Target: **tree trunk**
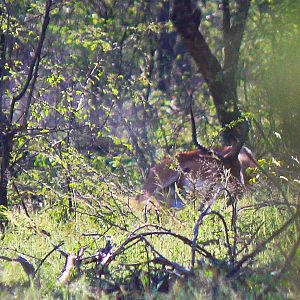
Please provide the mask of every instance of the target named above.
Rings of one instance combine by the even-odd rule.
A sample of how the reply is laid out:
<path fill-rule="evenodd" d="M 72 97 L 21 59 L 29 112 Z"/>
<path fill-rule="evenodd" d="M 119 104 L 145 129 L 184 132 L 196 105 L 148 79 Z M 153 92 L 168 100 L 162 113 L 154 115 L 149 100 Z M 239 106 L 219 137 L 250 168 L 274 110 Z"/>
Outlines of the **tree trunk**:
<path fill-rule="evenodd" d="M 6 56 L 7 40 L 6 36 L 3 32 L 1 33 L 0 42 L 1 61 L 0 66 L 0 170 L 1 174 L 0 175 L 0 206 L 8 207 L 7 188 L 8 190 L 8 172 L 10 156 L 11 154 L 13 133 L 10 133 L 10 129 L 11 125 L 6 116 L 3 112 L 3 104 L 4 84 L 4 80 Z"/>
<path fill-rule="evenodd" d="M 9 132 L 9 133 L 2 132 L 0 136 L 0 143 L 1 155 L 0 160 L 1 158 L 1 166 L 0 187 L 0 206 L 8 207 L 8 197 L 7 193 L 8 189 L 8 178 L 9 164 L 11 155 L 13 140 L 13 134 Z"/>
<path fill-rule="evenodd" d="M 237 85 L 237 72 L 240 46 L 250 5 L 250 0 L 236 0 L 237 12 L 231 18 L 229 7 L 229 1 L 222 0 L 223 20 L 224 64 L 223 68 L 220 63 L 210 49 L 203 36 L 199 28 L 201 20 L 201 10 L 194 8 L 190 0 L 173 0 L 171 16 L 171 19 L 184 44 L 196 63 L 208 86 L 216 108 L 218 120 L 224 129 L 223 133 L 223 137 L 225 144 L 243 143 L 248 136 L 249 126 L 247 119 L 243 118 L 238 106 Z"/>

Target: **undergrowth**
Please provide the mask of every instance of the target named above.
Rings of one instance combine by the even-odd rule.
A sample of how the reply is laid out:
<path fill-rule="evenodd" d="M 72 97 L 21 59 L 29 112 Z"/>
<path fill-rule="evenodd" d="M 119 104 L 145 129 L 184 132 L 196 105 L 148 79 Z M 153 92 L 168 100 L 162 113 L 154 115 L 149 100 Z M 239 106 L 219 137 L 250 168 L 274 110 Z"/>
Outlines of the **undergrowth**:
<path fill-rule="evenodd" d="M 106 192 L 101 200 L 77 198 L 75 207 L 71 213 L 66 213 L 67 209 L 64 205 L 46 205 L 37 209 L 26 209 L 16 206 L 6 215 L 8 222 L 6 229 L 1 235 L 0 276 L 0 299 L 83 299 L 114 298 L 201 299 L 269 299 L 296 298 L 299 273 L 300 252 L 296 244 L 299 243 L 299 223 L 298 210 L 292 204 L 297 197 L 289 195 L 290 206 L 282 201 L 274 201 L 281 197 L 274 192 L 271 196 L 259 191 L 235 200 L 230 204 L 224 196 L 220 196 L 210 203 L 204 203 L 203 209 L 198 211 L 199 203 L 188 203 L 185 209 L 177 211 L 154 204 L 147 206 L 135 203 L 130 198 Z M 76 261 L 69 275 L 63 272 L 67 258 L 73 254 Z M 25 259 L 33 269 L 32 275 L 20 261 L 20 257 Z M 66 275 L 66 280 L 60 279 Z"/>

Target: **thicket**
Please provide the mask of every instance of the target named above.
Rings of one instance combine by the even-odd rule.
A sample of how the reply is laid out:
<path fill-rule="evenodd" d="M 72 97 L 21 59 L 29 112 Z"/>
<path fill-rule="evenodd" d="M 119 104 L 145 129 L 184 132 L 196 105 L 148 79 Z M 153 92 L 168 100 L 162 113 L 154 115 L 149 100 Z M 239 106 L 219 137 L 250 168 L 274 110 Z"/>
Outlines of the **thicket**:
<path fill-rule="evenodd" d="M 141 188 L 142 181 L 153 164 L 163 158 L 193 148 L 189 109 L 193 105 L 199 140 L 210 147 L 223 143 L 224 131 L 206 79 L 202 74 L 170 21 L 171 4 L 167 1 L 100 1 L 2 0 L 0 4 L 0 112 L 1 174 L 0 299 L 39 299 L 43 298 L 90 299 L 103 297 L 128 298 L 278 299 L 299 297 L 299 213 L 299 96 L 299 1 L 251 1 L 235 76 L 238 105 L 252 125 L 246 145 L 255 153 L 260 165 L 259 170 L 254 170 L 250 188 L 241 198 L 220 190 L 208 200 L 188 194 L 186 209 L 176 211 L 153 202 L 148 205 L 133 201 Z M 190 1 L 201 9 L 201 32 L 218 60 L 223 64 L 224 48 L 222 33 L 224 5 L 230 3 L 231 17 L 235 16 L 238 5 L 248 1 Z"/>

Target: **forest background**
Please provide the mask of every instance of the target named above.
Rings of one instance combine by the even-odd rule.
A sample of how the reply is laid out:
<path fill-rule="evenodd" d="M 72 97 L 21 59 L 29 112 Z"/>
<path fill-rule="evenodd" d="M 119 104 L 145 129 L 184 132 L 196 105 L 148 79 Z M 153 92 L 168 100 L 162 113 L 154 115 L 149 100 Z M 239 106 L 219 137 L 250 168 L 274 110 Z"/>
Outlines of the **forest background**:
<path fill-rule="evenodd" d="M 249 120 L 251 127 L 246 144 L 254 153 L 260 165 L 253 173 L 250 193 L 228 206 L 226 199 L 218 199 L 209 213 L 205 216 L 193 204 L 178 212 L 160 206 L 151 211 L 131 204 L 151 166 L 163 158 L 194 148 L 189 112 L 192 104 L 200 142 L 210 148 L 223 144 L 226 131 L 207 75 L 187 45 L 176 14 L 176 1 L 90 0 L 74 1 L 0 0 L 0 149 L 1 153 L 0 214 L 2 231 L 0 249 L 0 297 L 57 298 L 137 297 L 179 297 L 188 292 L 191 298 L 265 298 L 269 297 L 292 298 L 298 295 L 300 252 L 299 210 L 300 102 L 300 26 L 299 22 L 300 2 L 291 0 L 180 1 L 192 10 L 190 17 L 183 28 L 196 28 L 221 66 L 226 66 L 226 57 L 235 57 L 234 69 L 222 68 L 218 75 L 222 79 L 233 78 L 236 94 L 233 123 L 241 118 Z M 228 31 L 233 36 L 232 43 L 226 44 Z M 226 31 L 226 24 L 240 30 Z"/>

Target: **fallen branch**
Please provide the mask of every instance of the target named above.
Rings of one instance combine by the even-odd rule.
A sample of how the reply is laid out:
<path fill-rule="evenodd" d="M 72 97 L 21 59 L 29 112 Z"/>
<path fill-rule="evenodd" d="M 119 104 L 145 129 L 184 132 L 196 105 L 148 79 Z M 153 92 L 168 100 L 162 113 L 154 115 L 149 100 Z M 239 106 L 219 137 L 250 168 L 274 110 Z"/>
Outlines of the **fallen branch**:
<path fill-rule="evenodd" d="M 192 241 L 184 236 L 170 232 L 171 231 L 149 231 L 151 232 L 147 232 L 135 235 L 134 236 L 130 235 L 119 247 L 115 252 L 111 254 L 111 256 L 107 260 L 105 264 L 107 266 L 114 260 L 116 256 L 120 255 L 124 250 L 126 245 L 136 240 L 142 240 L 143 238 L 144 237 L 154 235 L 169 235 L 174 237 L 180 240 L 187 245 L 191 247 L 194 246 L 195 251 L 199 252 L 200 253 L 207 258 L 211 260 L 215 260 L 214 256 L 202 247 L 197 244 L 193 246 L 193 241 Z"/>
<path fill-rule="evenodd" d="M 71 273 L 76 264 L 77 260 L 77 255 L 73 254 L 69 254 L 67 258 L 65 266 L 63 271 L 61 275 L 58 280 L 58 283 L 61 285 L 65 285 L 69 283 L 70 281 Z"/>
<path fill-rule="evenodd" d="M 23 269 L 27 275 L 29 279 L 34 278 L 36 272 L 34 267 L 32 263 L 30 263 L 27 259 L 22 256 L 20 256 L 16 258 L 11 258 L 4 256 L 0 256 L 0 259 L 11 262 L 16 262 L 20 263 Z"/>

